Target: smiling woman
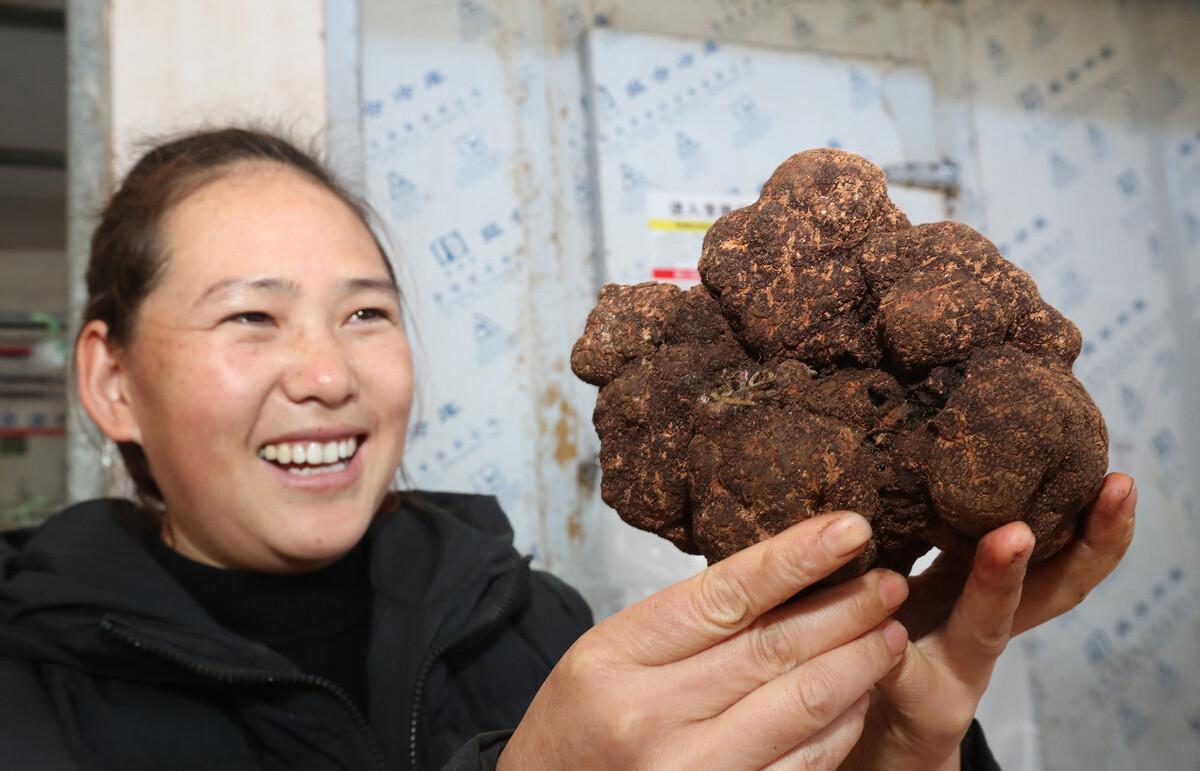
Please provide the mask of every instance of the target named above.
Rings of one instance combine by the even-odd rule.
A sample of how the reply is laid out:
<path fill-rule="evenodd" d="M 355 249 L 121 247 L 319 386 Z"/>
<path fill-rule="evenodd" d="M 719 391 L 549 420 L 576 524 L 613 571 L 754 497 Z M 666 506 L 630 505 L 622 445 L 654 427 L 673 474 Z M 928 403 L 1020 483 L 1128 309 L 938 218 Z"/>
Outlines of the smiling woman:
<path fill-rule="evenodd" d="M 81 400 L 101 429 L 128 453 L 144 453 L 154 485 L 167 505 L 161 514 L 165 540 L 184 556 L 213 565 L 276 572 L 308 570 L 333 562 L 362 538 L 400 462 L 412 396 L 412 371 L 396 286 L 385 258 L 359 213 L 328 187 L 293 167 L 263 161 L 242 161 L 213 176 L 168 210 L 155 236 L 166 259 L 153 270 L 154 281 L 124 339 L 112 340 L 106 319 L 91 317 L 80 332 L 77 353 Z M 357 451 L 343 464 L 324 460 L 324 445 L 354 440 Z M 264 448 L 283 443 L 292 448 L 287 465 L 264 458 Z"/>
<path fill-rule="evenodd" d="M 1130 541 L 1135 493 L 1128 477 L 1110 476 L 1073 545 L 1025 573 L 1034 537 L 1020 520 L 985 536 L 972 564 L 945 564 L 912 582 L 880 568 L 823 591 L 800 593 L 857 557 L 871 538 L 871 523 L 854 512 L 796 513 L 799 523 L 595 625 L 579 594 L 517 554 L 507 520 L 492 497 L 422 492 L 388 495 L 401 460 L 413 397 L 413 373 L 400 290 L 363 207 L 312 158 L 280 138 L 252 130 L 230 129 L 192 134 L 159 146 L 140 159 L 106 208 L 93 239 L 87 302 L 75 352 L 79 399 L 99 428 L 118 445 L 142 501 L 96 500 L 71 506 L 33 532 L 8 533 L 0 541 L 0 756 L 14 768 L 504 769 L 557 768 L 994 769 L 972 715 L 1009 636 L 1065 612 L 1114 568 Z"/>

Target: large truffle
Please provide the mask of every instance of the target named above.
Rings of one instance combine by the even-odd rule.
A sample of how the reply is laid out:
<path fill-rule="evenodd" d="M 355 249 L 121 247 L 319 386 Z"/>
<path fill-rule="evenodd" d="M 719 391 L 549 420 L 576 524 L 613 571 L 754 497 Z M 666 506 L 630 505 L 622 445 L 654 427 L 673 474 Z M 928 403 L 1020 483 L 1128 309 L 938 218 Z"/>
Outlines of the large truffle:
<path fill-rule="evenodd" d="M 602 497 L 624 520 L 714 562 L 820 512 L 851 508 L 872 520 L 875 537 L 860 557 L 833 578 L 843 578 L 880 564 L 904 572 L 932 545 L 953 552 L 967 551 L 988 531 L 1014 520 L 1026 520 L 1037 538 L 1033 560 L 1044 559 L 1062 548 L 1074 531 L 1079 514 L 1099 489 L 1107 464 L 1107 433 L 1101 414 L 1070 370 L 1082 344 L 1077 328 L 1041 298 L 1030 276 L 1004 259 L 990 241 L 966 225 L 951 221 L 913 226 L 889 199 L 884 173 L 864 158 L 840 150 L 818 149 L 793 155 L 774 172 L 755 203 L 722 216 L 707 232 L 699 265 L 702 283 L 688 290 L 657 283 L 605 286 L 571 355 L 573 372 L 600 388 L 593 419 L 601 441 Z"/>

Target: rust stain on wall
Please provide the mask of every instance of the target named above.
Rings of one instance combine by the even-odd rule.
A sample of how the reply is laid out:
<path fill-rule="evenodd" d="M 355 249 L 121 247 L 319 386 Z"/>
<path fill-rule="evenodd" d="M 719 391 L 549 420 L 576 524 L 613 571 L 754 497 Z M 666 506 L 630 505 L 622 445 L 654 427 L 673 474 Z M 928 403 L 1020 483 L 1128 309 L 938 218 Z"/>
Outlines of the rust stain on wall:
<path fill-rule="evenodd" d="M 567 533 L 569 540 L 574 541 L 582 540 L 583 536 L 583 526 L 581 516 L 579 509 L 571 512 L 567 520 Z"/>
<path fill-rule="evenodd" d="M 577 411 L 570 404 L 557 384 L 552 384 L 543 393 L 539 406 L 544 410 L 558 413 L 553 419 L 553 456 L 558 465 L 565 466 L 578 456 L 578 429 L 579 417 Z"/>

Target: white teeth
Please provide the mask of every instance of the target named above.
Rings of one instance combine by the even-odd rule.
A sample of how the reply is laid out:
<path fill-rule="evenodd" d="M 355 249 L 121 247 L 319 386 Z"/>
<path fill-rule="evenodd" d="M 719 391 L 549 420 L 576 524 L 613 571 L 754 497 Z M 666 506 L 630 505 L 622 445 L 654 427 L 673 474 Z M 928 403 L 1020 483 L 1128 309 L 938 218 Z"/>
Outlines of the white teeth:
<path fill-rule="evenodd" d="M 356 453 L 358 445 L 356 438 L 352 437 L 346 439 L 321 443 L 316 441 L 272 444 L 266 445 L 260 449 L 259 456 L 268 461 L 272 461 L 281 465 L 306 464 L 313 467 L 320 466 L 329 466 L 351 458 Z"/>
<path fill-rule="evenodd" d="M 290 474 L 298 476 L 306 476 L 319 475 L 337 472 L 347 468 L 347 464 L 343 462 L 339 462 L 331 465 L 327 465 L 314 467 L 309 466 L 301 467 L 292 467 L 287 470 Z"/>

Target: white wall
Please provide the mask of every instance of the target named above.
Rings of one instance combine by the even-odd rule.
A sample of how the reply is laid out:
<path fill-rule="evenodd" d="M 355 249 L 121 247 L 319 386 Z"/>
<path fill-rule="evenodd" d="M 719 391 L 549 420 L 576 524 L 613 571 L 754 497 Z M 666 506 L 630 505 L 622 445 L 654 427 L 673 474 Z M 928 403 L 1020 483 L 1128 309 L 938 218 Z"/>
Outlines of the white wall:
<path fill-rule="evenodd" d="M 594 458 L 598 444 L 588 422 L 596 391 L 572 378 L 567 353 L 595 299 L 598 272 L 585 126 L 587 94 L 579 56 L 581 37 L 591 25 L 802 50 L 919 60 L 931 68 L 940 102 L 938 147 L 963 168 L 965 186 L 950 214 L 981 229 L 1036 278 L 1045 295 L 1080 325 L 1089 344 L 1076 369 L 1109 420 L 1113 466 L 1139 476 L 1140 531 L 1128 561 L 1085 606 L 1010 646 L 982 712 L 1005 768 L 1084 769 L 1191 768 L 1200 743 L 1200 610 L 1197 606 L 1197 416 L 1186 398 L 1197 382 L 1193 304 L 1200 279 L 1200 162 L 1197 5 L 1184 2 L 977 0 L 937 4 L 912 0 L 701 0 L 646 3 L 630 0 L 456 1 L 362 0 L 363 90 L 368 189 L 390 224 L 419 320 L 424 418 L 411 442 L 408 467 L 421 486 L 495 492 L 514 520 L 519 545 L 581 588 L 602 616 L 697 567 L 650 536 L 624 526 L 599 502 Z"/>
<path fill-rule="evenodd" d="M 113 139 L 117 177 L 145 148 L 138 145 L 166 133 L 229 122 L 266 120 L 303 136 L 316 136 L 325 127 L 326 111 L 324 24 L 323 0 L 207 0 L 203 2 L 162 2 L 158 0 L 111 0 L 109 15 Z"/>

